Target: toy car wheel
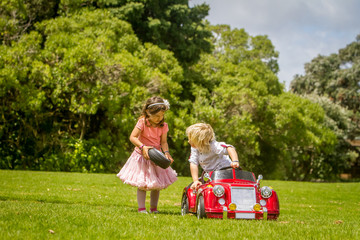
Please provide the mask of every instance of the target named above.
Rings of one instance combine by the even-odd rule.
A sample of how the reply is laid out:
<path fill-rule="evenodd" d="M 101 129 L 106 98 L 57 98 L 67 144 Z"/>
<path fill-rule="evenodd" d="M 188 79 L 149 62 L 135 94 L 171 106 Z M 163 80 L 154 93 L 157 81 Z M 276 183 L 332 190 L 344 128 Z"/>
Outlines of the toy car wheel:
<path fill-rule="evenodd" d="M 181 208 L 181 215 L 184 216 L 189 213 L 189 204 L 188 199 L 186 195 L 187 194 L 184 194 L 182 199 Z"/>
<path fill-rule="evenodd" d="M 205 218 L 206 218 L 205 208 L 204 205 L 204 201 L 203 196 L 200 196 L 198 202 L 197 213 L 197 217 L 198 219 Z"/>
<path fill-rule="evenodd" d="M 155 148 L 152 148 L 148 150 L 148 154 L 150 158 L 151 162 L 152 161 L 158 166 L 164 169 L 168 168 L 170 165 L 171 161 L 165 157 L 165 155 L 160 151 Z"/>

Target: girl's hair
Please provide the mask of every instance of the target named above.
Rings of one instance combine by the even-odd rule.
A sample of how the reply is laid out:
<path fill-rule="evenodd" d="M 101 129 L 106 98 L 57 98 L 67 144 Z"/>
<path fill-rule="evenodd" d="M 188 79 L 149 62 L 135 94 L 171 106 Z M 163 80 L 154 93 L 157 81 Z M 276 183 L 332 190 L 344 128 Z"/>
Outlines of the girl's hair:
<path fill-rule="evenodd" d="M 142 117 L 146 118 L 145 119 L 145 123 L 146 125 L 146 120 L 152 115 L 156 114 L 161 111 L 166 111 L 169 109 L 169 105 L 168 101 L 163 99 L 163 98 L 156 96 L 148 99 L 143 107 L 140 119 Z M 159 123 L 158 125 L 162 127 L 164 124 L 164 119 L 162 119 Z"/>
<path fill-rule="evenodd" d="M 190 126 L 186 129 L 186 133 L 191 144 L 195 145 L 198 150 L 202 153 L 205 153 L 210 152 L 210 142 L 214 140 L 215 140 L 215 135 L 211 125 L 204 123 L 198 123 Z"/>

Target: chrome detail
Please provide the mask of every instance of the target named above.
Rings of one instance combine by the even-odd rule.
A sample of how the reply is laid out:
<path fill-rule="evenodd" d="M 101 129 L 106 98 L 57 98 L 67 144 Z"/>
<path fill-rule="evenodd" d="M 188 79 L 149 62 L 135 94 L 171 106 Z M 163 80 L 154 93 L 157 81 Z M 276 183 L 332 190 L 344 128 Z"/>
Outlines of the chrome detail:
<path fill-rule="evenodd" d="M 225 203 L 225 199 L 222 198 L 221 197 L 218 201 L 220 205 L 224 205 Z"/>
<path fill-rule="evenodd" d="M 184 216 L 186 215 L 186 210 L 184 204 L 185 206 L 186 201 L 185 197 L 186 198 L 184 195 L 181 203 L 181 215 Z"/>
<path fill-rule="evenodd" d="M 270 187 L 266 186 L 265 186 L 260 189 L 261 193 L 261 196 L 264 198 L 270 198 L 272 195 L 272 189 Z"/>
<path fill-rule="evenodd" d="M 260 181 L 263 180 L 263 176 L 261 174 L 258 176 L 257 183 L 258 184 L 260 184 Z"/>
<path fill-rule="evenodd" d="M 223 219 L 227 219 L 228 217 L 228 211 L 226 206 L 224 206 L 223 209 Z"/>
<path fill-rule="evenodd" d="M 253 209 L 254 204 L 256 204 L 256 195 L 255 188 L 251 187 L 231 187 L 231 202 L 236 204 L 237 207 L 236 210 L 247 211 L 252 211 Z"/>
<path fill-rule="evenodd" d="M 266 207 L 263 207 L 263 220 L 267 220 L 268 211 Z"/>
<path fill-rule="evenodd" d="M 238 219 L 255 219 L 255 213 L 250 213 L 238 212 L 236 213 L 235 214 L 235 218 Z"/>
<path fill-rule="evenodd" d="M 216 197 L 222 197 L 224 195 L 225 191 L 224 187 L 221 185 L 215 185 L 213 188 L 213 192 Z"/>
<path fill-rule="evenodd" d="M 197 211 L 196 214 L 198 219 L 201 219 L 201 216 L 200 218 L 201 214 L 200 212 L 200 208 L 201 204 L 199 199 L 198 202 L 197 207 Z"/>
<path fill-rule="evenodd" d="M 186 215 L 186 212 L 184 208 L 181 208 L 181 215 L 184 216 Z"/>
<path fill-rule="evenodd" d="M 203 177 L 203 180 L 206 182 L 210 180 L 211 181 L 212 180 L 207 172 L 206 172 Z"/>

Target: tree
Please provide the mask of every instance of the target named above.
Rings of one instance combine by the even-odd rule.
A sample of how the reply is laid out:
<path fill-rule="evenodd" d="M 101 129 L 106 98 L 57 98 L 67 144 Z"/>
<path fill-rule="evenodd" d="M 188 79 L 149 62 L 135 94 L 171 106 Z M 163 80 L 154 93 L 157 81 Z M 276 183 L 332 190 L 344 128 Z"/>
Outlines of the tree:
<path fill-rule="evenodd" d="M 251 36 L 243 29 L 233 29 L 232 31 L 228 25 L 218 25 L 216 26 L 211 26 L 210 28 L 213 32 L 215 36 L 213 42 L 215 47 L 214 54 L 218 56 L 219 58 L 223 58 L 232 63 L 237 64 L 243 61 L 261 60 L 263 62 L 275 73 L 278 73 L 279 69 L 277 61 L 279 54 L 275 49 L 270 40 L 266 35 Z"/>
<path fill-rule="evenodd" d="M 10 45 L 12 41 L 18 41 L 22 34 L 26 33 L 32 30 L 35 23 L 40 22 L 47 19 L 53 18 L 57 16 L 57 10 L 58 0 L 15 0 L 4 0 L 0 2 L 0 42 L 6 45 Z"/>
<path fill-rule="evenodd" d="M 208 14 L 209 6 L 205 4 L 198 5 L 190 8 L 188 4 L 188 0 L 122 0 L 75 0 L 62 0 L 58 10 L 65 14 L 70 14 L 84 7 L 107 9 L 115 16 L 120 19 L 130 23 L 135 33 L 143 43 L 148 42 L 152 43 L 163 49 L 170 50 L 183 66 L 187 66 L 192 64 L 199 60 L 200 52 L 210 52 L 212 46 L 207 39 L 211 37 L 211 32 L 206 29 L 203 20 Z"/>
<path fill-rule="evenodd" d="M 185 134 L 186 127 L 196 122 L 206 122 L 212 124 L 219 139 L 234 144 L 239 153 L 241 165 L 246 169 L 265 174 L 270 178 L 301 180 L 330 179 L 345 167 L 353 156 L 337 161 L 336 151 L 339 138 L 336 132 L 342 126 L 333 124 L 325 114 L 338 108 L 330 105 L 329 111 L 322 109 L 320 105 L 291 93 L 285 93 L 276 75 L 278 71 L 278 53 L 267 36 L 251 36 L 243 29 L 231 29 L 227 25 L 214 26 L 204 25 L 201 21 L 207 13 L 207 5 L 189 9 L 186 1 L 172 1 L 62 0 L 56 3 L 56 18 L 49 17 L 26 28 L 19 37 L 0 46 L 0 100 L 1 104 L 0 153 L 0 168 L 100 172 L 114 172 L 125 162 L 133 148 L 128 138 L 140 112 L 143 102 L 150 96 L 159 95 L 169 100 L 172 106 L 165 118 L 170 127 L 168 142 L 175 160 L 173 167 L 181 174 L 187 175 L 190 171 L 186 161 L 190 150 Z M 207 42 L 214 52 L 207 53 Z M 207 34 L 213 31 L 213 36 L 207 40 Z"/>
<path fill-rule="evenodd" d="M 348 133 L 348 137 L 352 138 L 360 134 L 360 70 L 360 35 L 358 35 L 356 40 L 348 45 L 344 48 L 339 50 L 338 54 L 332 54 L 329 56 L 319 56 L 315 58 L 309 63 L 305 64 L 305 75 L 303 76 L 297 75 L 291 83 L 291 89 L 294 93 L 301 94 L 314 94 L 327 97 L 335 103 L 337 103 L 353 112 L 352 118 L 355 125 L 358 126 L 354 131 Z"/>
<path fill-rule="evenodd" d="M 23 33 L 27 33 L 34 29 L 34 25 L 38 22 L 56 17 L 60 15 L 67 16 L 77 13 L 83 9 L 95 10 L 96 9 L 107 9 L 116 17 L 130 23 L 135 33 L 142 43 L 150 42 L 164 49 L 172 51 L 174 55 L 183 66 L 187 66 L 192 64 L 199 60 L 200 52 L 210 52 L 211 48 L 211 44 L 208 40 L 211 36 L 211 32 L 206 29 L 203 20 L 208 14 L 209 6 L 205 4 L 198 5 L 190 8 L 188 4 L 188 0 L 178 0 L 174 1 L 166 0 L 65 0 L 53 0 L 49 1 L 39 0 L 5 0 L 0 3 L 0 39 L 4 44 L 8 45 L 13 41 L 17 41 Z"/>
<path fill-rule="evenodd" d="M 220 140 L 231 143 L 236 147 L 242 167 L 246 169 L 265 174 L 269 178 L 276 178 L 298 180 L 324 179 L 332 177 L 331 166 L 320 164 L 318 156 L 328 154 L 332 152 L 336 143 L 336 137 L 328 127 L 324 126 L 324 112 L 320 106 L 290 93 L 284 93 L 283 88 L 276 77 L 277 53 L 267 36 L 250 36 L 242 29 L 232 29 L 225 25 L 212 27 L 215 32 L 213 40 L 214 48 L 213 54 L 203 54 L 198 64 L 193 66 L 189 75 L 192 83 L 190 91 L 194 99 L 192 113 L 194 122 L 203 121 L 211 124 Z"/>
<path fill-rule="evenodd" d="M 337 144 L 335 147 L 335 151 L 331 153 L 326 156 L 323 161 L 330 164 L 331 168 L 332 174 L 335 178 L 337 174 L 342 173 L 356 163 L 359 154 L 354 148 L 353 149 L 348 141 L 349 132 L 350 133 L 354 132 L 356 127 L 352 121 L 352 117 L 353 113 L 338 104 L 333 102 L 329 98 L 313 94 L 311 95 L 303 95 L 304 98 L 308 99 L 313 102 L 318 104 L 324 109 L 325 115 L 325 121 L 324 125 L 332 130 L 335 134 L 337 138 Z"/>
<path fill-rule="evenodd" d="M 133 32 L 129 24 L 114 17 L 107 11 L 98 10 L 96 11 L 83 11 L 70 17 L 60 17 L 37 24 L 35 31 L 25 34 L 12 46 L 1 45 L 0 72 L 0 92 L 2 124 L 0 135 L 1 145 L 0 149 L 1 167 L 13 169 L 22 168 L 49 170 L 84 171 L 101 172 L 116 169 L 116 165 L 124 161 L 133 147 L 128 142 L 128 137 L 133 127 L 143 100 L 155 94 L 165 97 L 171 102 L 177 102 L 177 96 L 181 90 L 182 70 L 172 53 L 149 43 L 142 45 Z"/>
<path fill-rule="evenodd" d="M 40 1 L 17 1 L 8 0 L 2 2 L 1 23 L 2 39 L 0 67 L 2 114 L 1 143 L 0 152 L 4 159 L 1 163 L 1 168 L 13 168 L 78 171 L 113 171 L 115 164 L 125 160 L 132 147 L 127 141 L 128 131 L 132 128 L 140 109 L 142 101 L 152 95 L 160 95 L 170 100 L 173 106 L 169 114 L 169 125 L 176 124 L 180 127 L 174 131 L 174 135 L 169 134 L 169 142 L 175 147 L 174 152 L 183 157 L 184 138 L 183 133 L 187 124 L 183 119 L 189 119 L 188 114 L 192 104 L 189 100 L 182 98 L 183 71 L 174 56 L 185 66 L 197 61 L 201 52 L 209 51 L 211 44 L 206 40 L 212 35 L 202 22 L 209 9 L 205 4 L 190 9 L 187 1 L 129 1 L 85 0 L 44 2 Z M 126 20 L 131 24 L 138 38 L 126 23 L 115 18 Z M 162 51 L 149 41 L 174 52 Z M 176 168 L 185 169 L 179 161 Z M 105 9 L 108 11 L 94 11 L 97 9 Z"/>
<path fill-rule="evenodd" d="M 305 75 L 301 76 L 297 75 L 291 83 L 291 90 L 295 93 L 303 95 L 312 95 L 311 100 L 318 103 L 324 108 L 327 118 L 327 123 L 332 130 L 336 133 L 338 139 L 338 143 L 333 154 L 329 156 L 327 160 L 332 161 L 343 171 L 355 164 L 360 153 L 358 149 L 353 148 L 347 141 L 360 135 L 360 41 L 360 35 L 358 35 L 355 41 L 349 44 L 344 48 L 339 50 L 337 54 L 332 54 L 328 56 L 319 56 L 315 58 L 309 63 L 305 64 Z"/>

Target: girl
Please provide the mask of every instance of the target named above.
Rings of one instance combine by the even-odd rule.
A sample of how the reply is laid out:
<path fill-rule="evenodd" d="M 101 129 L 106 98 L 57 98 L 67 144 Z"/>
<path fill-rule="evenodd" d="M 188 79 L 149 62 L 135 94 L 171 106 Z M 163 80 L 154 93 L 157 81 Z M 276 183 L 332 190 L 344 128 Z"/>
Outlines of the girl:
<path fill-rule="evenodd" d="M 212 128 L 209 124 L 201 123 L 197 123 L 187 128 L 186 133 L 188 137 L 188 141 L 191 146 L 191 154 L 189 159 L 190 165 L 190 169 L 191 175 L 193 179 L 193 183 L 191 186 L 192 189 L 197 189 L 197 187 L 201 185 L 201 183 L 198 178 L 198 165 L 200 164 L 204 171 L 211 171 L 219 169 L 225 167 L 230 166 L 234 168 L 238 168 L 239 166 L 238 156 L 236 152 L 234 147 L 223 142 L 218 142 L 215 140 L 215 136 L 214 132 Z"/>
<path fill-rule="evenodd" d="M 146 103 L 142 110 L 142 114 L 132 132 L 130 136 L 130 141 L 135 145 L 135 149 L 117 176 L 125 183 L 138 188 L 137 192 L 138 212 L 143 213 L 148 213 L 145 207 L 146 191 L 151 191 L 150 196 L 150 213 L 158 213 L 157 208 L 159 198 L 160 190 L 166 188 L 177 180 L 177 173 L 170 167 L 163 169 L 157 166 L 149 159 L 148 150 L 152 148 L 162 149 L 172 164 L 173 160 L 169 152 L 167 140 L 168 125 L 164 121 L 164 114 L 170 107 L 168 101 L 158 97 L 152 97 L 146 101 Z"/>

